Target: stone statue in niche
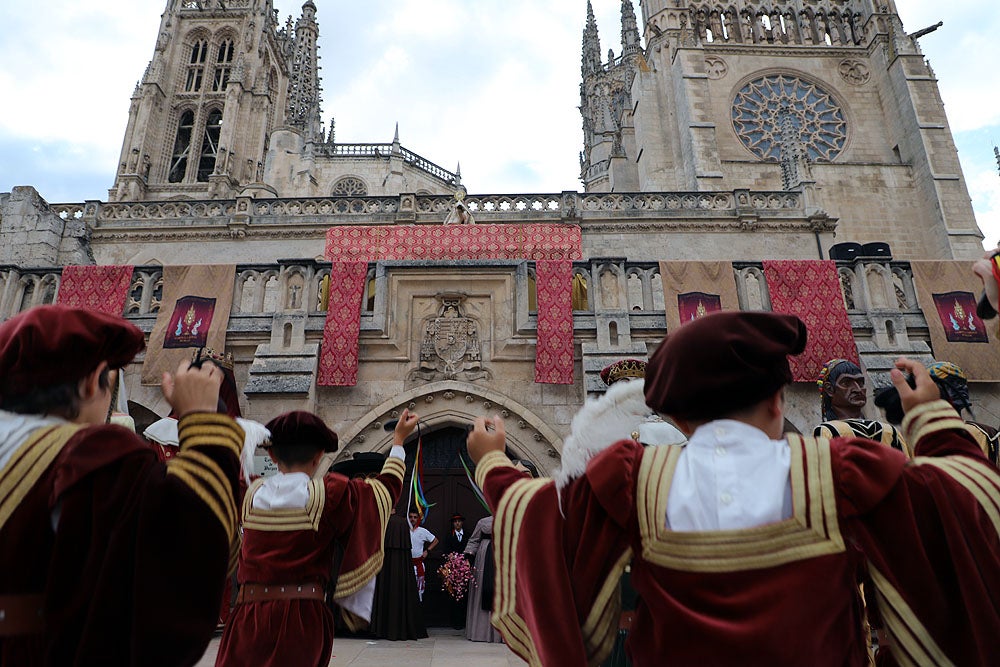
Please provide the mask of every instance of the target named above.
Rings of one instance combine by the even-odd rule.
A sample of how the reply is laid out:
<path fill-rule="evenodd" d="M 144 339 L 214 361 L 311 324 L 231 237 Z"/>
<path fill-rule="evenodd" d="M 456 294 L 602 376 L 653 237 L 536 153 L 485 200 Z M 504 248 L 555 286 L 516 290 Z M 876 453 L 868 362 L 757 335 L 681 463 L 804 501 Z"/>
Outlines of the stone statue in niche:
<path fill-rule="evenodd" d="M 477 320 L 463 315 L 463 302 L 466 297 L 461 294 L 440 294 L 435 297 L 441 302 L 437 316 L 426 321 L 420 349 L 418 368 L 410 373 L 410 379 L 437 380 L 448 379 L 474 380 L 493 377 L 490 372 L 482 367 L 481 347 Z"/>

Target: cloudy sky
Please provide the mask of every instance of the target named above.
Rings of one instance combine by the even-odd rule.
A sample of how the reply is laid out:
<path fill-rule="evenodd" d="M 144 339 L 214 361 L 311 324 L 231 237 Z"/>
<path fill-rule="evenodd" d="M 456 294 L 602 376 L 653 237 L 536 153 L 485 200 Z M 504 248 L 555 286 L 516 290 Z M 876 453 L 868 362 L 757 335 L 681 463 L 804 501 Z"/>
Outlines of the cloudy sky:
<path fill-rule="evenodd" d="M 315 0 L 318 9 L 325 120 L 335 116 L 337 141 L 389 142 L 397 120 L 403 145 L 450 170 L 461 161 L 463 180 L 476 193 L 550 192 L 580 189 L 578 159 L 582 138 L 578 101 L 581 34 L 587 0 L 367 0 L 360 2 Z M 16 185 L 34 185 L 50 203 L 105 199 L 114 176 L 132 92 L 152 53 L 164 0 L 95 3 L 76 0 L 35 0 L 29 11 L 24 3 L 0 2 L 0 91 L 0 193 Z M 944 20 L 944 27 L 920 41 L 938 77 L 979 222 L 989 246 L 1000 240 L 1000 180 L 992 147 L 1000 142 L 1000 39 L 1000 7 L 995 0 L 896 0 L 908 32 Z M 620 50 L 619 0 L 593 0 L 604 49 Z M 281 16 L 300 15 L 300 0 L 275 0 Z"/>

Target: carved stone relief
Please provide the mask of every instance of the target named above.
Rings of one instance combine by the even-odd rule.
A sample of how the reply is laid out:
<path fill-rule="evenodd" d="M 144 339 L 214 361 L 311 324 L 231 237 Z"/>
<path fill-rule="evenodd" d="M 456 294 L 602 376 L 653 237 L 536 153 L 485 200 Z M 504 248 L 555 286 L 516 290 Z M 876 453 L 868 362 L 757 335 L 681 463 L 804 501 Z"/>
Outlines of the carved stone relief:
<path fill-rule="evenodd" d="M 842 78 L 849 83 L 859 86 L 867 84 L 871 77 L 871 73 L 866 64 L 859 60 L 852 59 L 848 59 L 841 62 L 839 66 L 839 72 Z"/>
<path fill-rule="evenodd" d="M 706 73 L 709 79 L 717 80 L 725 77 L 728 72 L 728 67 L 726 63 L 723 59 L 716 56 L 709 56 L 705 58 L 706 69 Z"/>
<path fill-rule="evenodd" d="M 479 324 L 475 319 L 464 316 L 463 309 L 464 295 L 451 293 L 435 295 L 441 304 L 437 316 L 426 321 L 420 351 L 418 368 L 411 372 L 411 379 L 436 380 L 446 379 L 451 380 L 457 379 L 472 380 L 492 377 L 491 373 L 482 367 L 481 344 L 478 329 Z"/>

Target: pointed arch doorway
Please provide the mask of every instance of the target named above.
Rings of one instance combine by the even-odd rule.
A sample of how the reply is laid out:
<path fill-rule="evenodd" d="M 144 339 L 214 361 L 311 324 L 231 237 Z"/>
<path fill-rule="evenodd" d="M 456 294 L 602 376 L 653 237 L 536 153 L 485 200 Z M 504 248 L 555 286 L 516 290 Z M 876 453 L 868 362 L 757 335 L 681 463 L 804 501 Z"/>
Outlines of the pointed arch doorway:
<path fill-rule="evenodd" d="M 444 561 L 445 538 L 451 531 L 451 516 L 457 512 L 465 517 L 465 534 L 470 537 L 477 521 L 490 513 L 480 502 L 460 460 L 462 456 L 474 476 L 474 467 L 465 450 L 466 428 L 449 424 L 422 435 L 422 484 L 425 497 L 432 505 L 423 525 L 439 539 L 439 546 L 429 553 L 425 563 L 426 573 L 426 584 L 423 602 L 424 619 L 427 627 L 451 627 L 453 610 L 450 598 L 442 588 L 442 582 L 437 573 Z M 406 483 L 410 482 L 418 445 L 414 442 L 407 446 L 407 464 Z M 408 486 L 397 504 L 399 514 L 415 506 Z"/>

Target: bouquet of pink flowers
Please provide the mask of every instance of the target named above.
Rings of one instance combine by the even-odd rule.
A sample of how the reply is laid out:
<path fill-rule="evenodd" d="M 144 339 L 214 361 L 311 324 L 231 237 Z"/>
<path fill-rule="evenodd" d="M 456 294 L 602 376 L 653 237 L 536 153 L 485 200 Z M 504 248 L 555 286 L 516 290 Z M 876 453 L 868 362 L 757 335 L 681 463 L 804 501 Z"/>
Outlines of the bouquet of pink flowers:
<path fill-rule="evenodd" d="M 471 582 L 474 580 L 473 570 L 462 553 L 454 552 L 446 555 L 444 564 L 437 571 L 443 582 L 442 590 L 446 591 L 454 600 L 459 601 L 464 598 Z"/>

